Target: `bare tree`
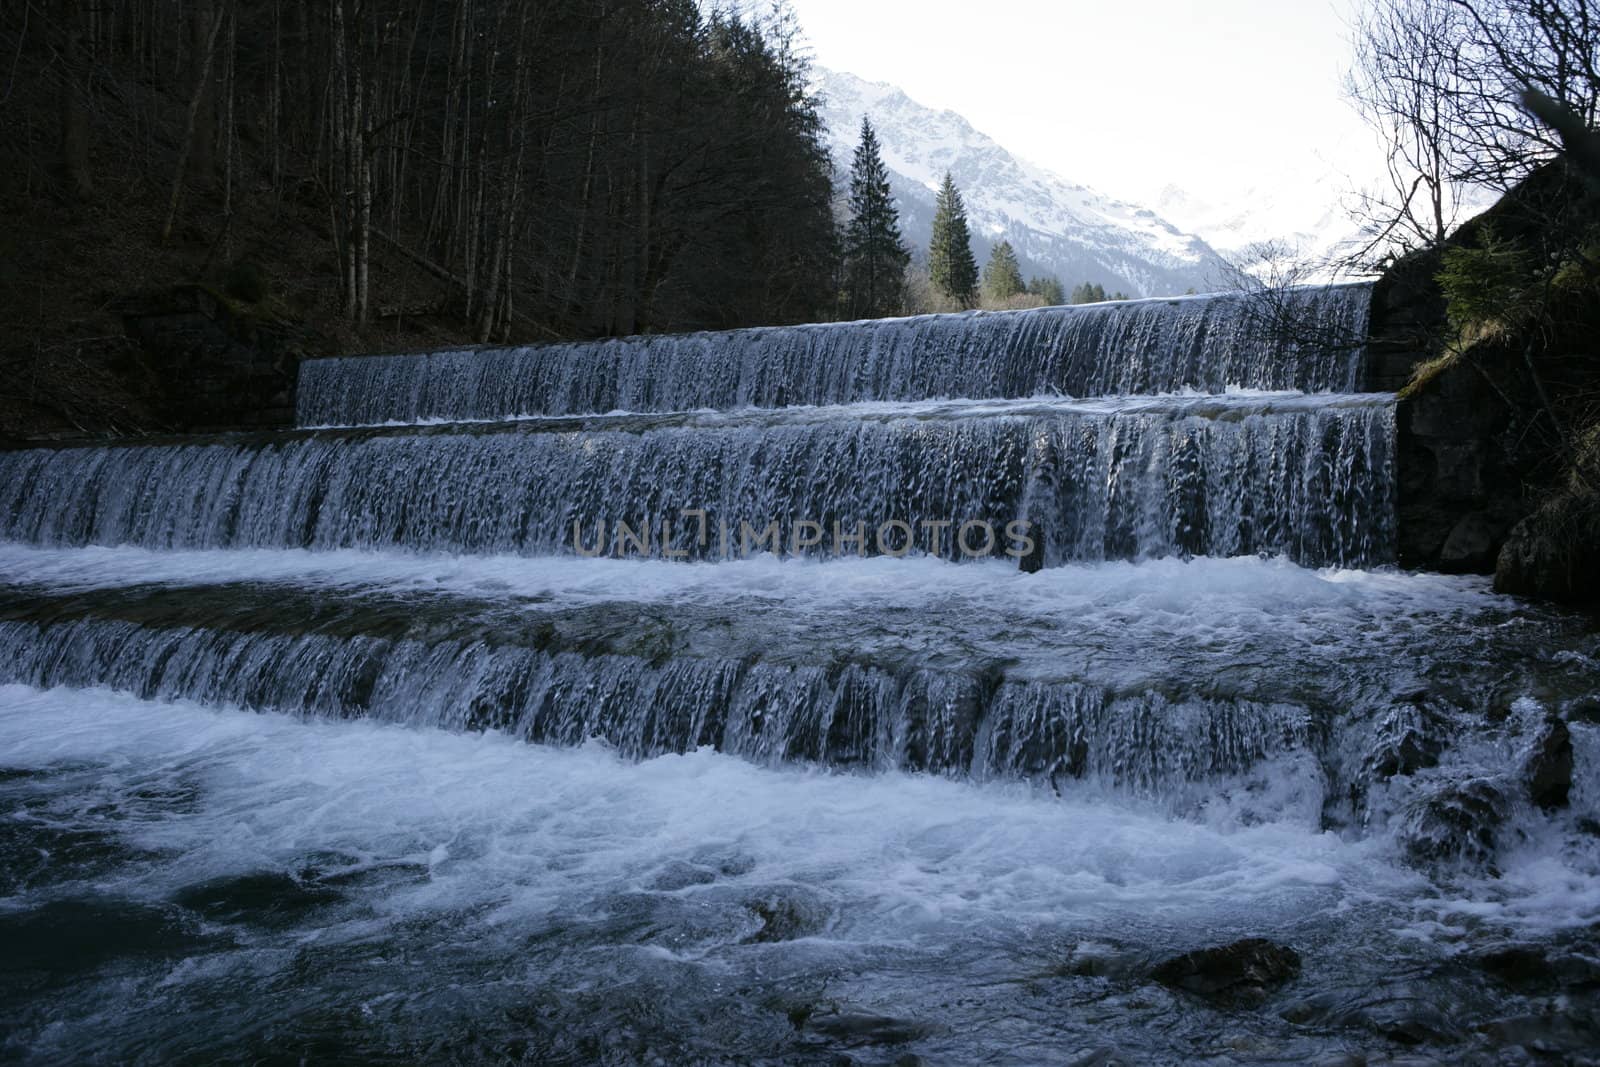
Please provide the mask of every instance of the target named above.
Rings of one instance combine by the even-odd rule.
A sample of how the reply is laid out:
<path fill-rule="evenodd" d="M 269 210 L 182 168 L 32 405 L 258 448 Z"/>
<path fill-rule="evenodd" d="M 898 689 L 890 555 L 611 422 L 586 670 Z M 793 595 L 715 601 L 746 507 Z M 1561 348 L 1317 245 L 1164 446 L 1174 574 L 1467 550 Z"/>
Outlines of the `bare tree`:
<path fill-rule="evenodd" d="M 1277 239 L 1250 244 L 1210 279 L 1213 290 L 1241 294 L 1243 315 L 1250 324 L 1250 335 L 1270 340 L 1274 344 L 1333 357 L 1364 345 L 1368 339 L 1345 324 L 1322 313 L 1314 294 L 1339 274 L 1341 264 L 1324 256 L 1309 254 L 1296 244 Z"/>
<path fill-rule="evenodd" d="M 194 84 L 185 115 L 184 133 L 174 175 L 161 237 L 163 243 L 169 239 L 177 216 L 182 194 L 185 175 L 191 155 L 197 144 L 214 136 L 214 131 L 197 129 L 203 102 L 207 98 L 210 73 L 213 65 L 223 18 L 213 17 L 208 4 L 204 10 L 195 15 L 197 24 L 203 19 L 208 28 L 204 40 L 196 36 L 197 53 L 194 60 L 196 67 Z"/>
<path fill-rule="evenodd" d="M 63 172 L 69 192 L 79 200 L 88 200 L 93 194 L 89 149 L 89 116 L 83 87 L 85 70 L 83 14 L 76 0 L 63 0 L 58 11 L 61 22 L 62 49 L 61 100 L 61 137 Z"/>
<path fill-rule="evenodd" d="M 1439 245 L 1455 226 L 1461 197 L 1473 188 L 1503 193 L 1561 152 L 1559 131 L 1532 117 L 1523 102 L 1530 90 L 1591 130 L 1600 119 L 1600 0 L 1368 0 L 1355 26 L 1356 61 L 1347 79 L 1347 94 L 1385 141 L 1387 166 L 1385 189 L 1357 194 L 1354 213 L 1363 221 L 1368 240 L 1353 258 L 1368 264 L 1381 257 Z"/>
<path fill-rule="evenodd" d="M 1454 138 L 1452 129 L 1454 102 L 1462 89 L 1456 70 L 1455 50 L 1466 24 L 1454 4 L 1411 0 L 1372 0 L 1357 22 L 1355 64 L 1346 79 L 1346 92 L 1382 139 L 1386 149 L 1383 187 L 1357 190 L 1352 211 L 1363 226 L 1364 242 L 1350 256 L 1358 262 L 1370 261 L 1377 253 L 1409 251 L 1441 244 L 1456 222 Z"/>
<path fill-rule="evenodd" d="M 1458 161 L 1456 180 L 1504 188 L 1522 179 L 1536 166 L 1555 157 L 1563 149 L 1559 134 L 1542 122 L 1533 122 L 1522 104 L 1525 92 L 1537 91 L 1592 129 L 1600 119 L 1600 0 L 1448 0 L 1465 27 L 1456 56 L 1456 71 L 1461 87 L 1452 97 L 1456 115 L 1452 129 Z"/>

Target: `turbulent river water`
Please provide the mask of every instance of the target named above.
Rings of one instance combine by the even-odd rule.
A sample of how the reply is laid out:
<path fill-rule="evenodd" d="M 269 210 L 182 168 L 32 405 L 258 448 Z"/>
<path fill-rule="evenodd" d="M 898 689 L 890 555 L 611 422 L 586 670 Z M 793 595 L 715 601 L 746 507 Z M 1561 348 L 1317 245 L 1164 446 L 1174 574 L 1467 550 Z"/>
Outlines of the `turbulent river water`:
<path fill-rule="evenodd" d="M 517 350 L 311 362 L 301 378 L 301 431 L 0 452 L 0 1056 L 36 1063 L 1593 1063 L 1600 1040 L 1600 640 L 1592 619 L 1493 595 L 1485 579 L 1404 573 L 1393 566 L 1393 398 L 1360 392 L 1360 348 L 1283 342 L 1236 297 Z M 820 545 L 744 558 L 680 530 L 646 552 L 577 552 L 571 524 L 660 521 L 687 508 L 727 521 L 863 523 L 1026 519 L 1038 528 L 1044 570 L 1022 574 L 1014 559 Z M 1257 938 L 1293 951 L 1299 967 L 1227 997 L 1163 979 L 1172 956 Z M 1301 320 L 1360 337 L 1365 288 L 1296 293 Z"/>

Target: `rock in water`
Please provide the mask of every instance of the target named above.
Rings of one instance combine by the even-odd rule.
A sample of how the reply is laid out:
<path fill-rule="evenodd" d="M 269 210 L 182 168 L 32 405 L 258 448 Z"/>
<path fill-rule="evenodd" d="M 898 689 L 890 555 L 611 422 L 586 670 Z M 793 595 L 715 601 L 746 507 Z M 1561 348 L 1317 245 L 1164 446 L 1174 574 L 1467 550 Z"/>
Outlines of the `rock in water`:
<path fill-rule="evenodd" d="M 1031 543 L 1029 552 L 1019 558 L 1018 566 L 1021 573 L 1036 573 L 1044 568 L 1044 534 L 1039 523 L 1033 522 L 1030 532 Z"/>
<path fill-rule="evenodd" d="M 1506 534 L 1506 525 L 1481 512 L 1472 512 L 1460 519 L 1448 534 L 1440 551 L 1438 569 L 1445 573 L 1492 573 L 1495 567 L 1497 555 Z"/>
<path fill-rule="evenodd" d="M 1418 694 L 1391 708 L 1375 729 L 1373 740 L 1363 761 L 1363 779 L 1372 782 L 1383 782 L 1397 776 L 1409 776 L 1420 770 L 1436 766 L 1444 746 L 1437 716 L 1430 713 L 1426 707 L 1426 694 Z"/>
<path fill-rule="evenodd" d="M 1399 838 L 1407 858 L 1413 865 L 1424 867 L 1464 862 L 1476 865 L 1490 865 L 1495 855 L 1498 831 L 1507 814 L 1507 799 L 1501 789 L 1487 779 L 1475 779 L 1464 782 L 1449 784 L 1415 800 L 1407 811 L 1400 829 Z"/>
<path fill-rule="evenodd" d="M 1569 730 L 1566 723 L 1553 717 L 1547 720 L 1541 735 L 1534 745 L 1524 770 L 1530 798 L 1535 804 L 1547 810 L 1566 807 L 1572 778 L 1573 764 L 1573 749 Z"/>
<path fill-rule="evenodd" d="M 1591 938 L 1584 938 L 1564 945 L 1545 943 L 1513 944 L 1469 958 L 1483 971 L 1509 986 L 1528 993 L 1557 991 L 1574 987 L 1592 987 L 1600 983 L 1600 944 Z"/>
<path fill-rule="evenodd" d="M 903 1044 L 919 1040 L 934 1032 L 934 1028 L 918 1021 L 858 1012 L 839 1012 L 809 1016 L 805 1023 L 806 1028 L 850 1046 L 879 1046 Z"/>
<path fill-rule="evenodd" d="M 813 935 L 825 928 L 830 918 L 829 910 L 825 902 L 798 892 L 774 893 L 746 905 L 755 917 L 761 921 L 761 928 L 744 939 L 744 943 L 777 943 Z"/>
<path fill-rule="evenodd" d="M 1300 956 L 1292 949 L 1261 938 L 1251 938 L 1223 946 L 1192 951 L 1164 962 L 1152 972 L 1152 977 L 1161 984 L 1188 992 L 1221 1005 L 1253 1007 L 1263 1002 L 1271 991 L 1301 972 Z"/>

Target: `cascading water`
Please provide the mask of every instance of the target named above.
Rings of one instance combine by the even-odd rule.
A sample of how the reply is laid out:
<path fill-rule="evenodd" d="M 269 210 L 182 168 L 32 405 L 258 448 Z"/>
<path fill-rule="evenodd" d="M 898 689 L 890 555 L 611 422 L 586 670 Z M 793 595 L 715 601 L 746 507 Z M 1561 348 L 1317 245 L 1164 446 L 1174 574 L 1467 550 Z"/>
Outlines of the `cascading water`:
<path fill-rule="evenodd" d="M 1261 294 L 1177 298 L 998 313 L 989 312 L 488 350 L 464 350 L 405 356 L 320 359 L 303 365 L 297 398 L 301 426 L 366 424 L 433 419 L 494 419 L 518 415 L 807 405 L 950 397 L 1103 396 L 1195 390 L 1218 394 L 1229 388 L 1351 392 L 1358 388 L 1371 287 L 1362 284 Z"/>
<path fill-rule="evenodd" d="M 1083 1062 L 1229 1060 L 1288 1063 L 1420 1045 L 1452 1062 L 1501 1062 L 1517 1046 L 1571 1059 L 1600 1036 L 1592 989 L 1600 868 L 1591 828 L 1600 818 L 1600 640 L 1585 620 L 1494 596 L 1480 580 L 1394 572 L 1395 401 L 1360 391 L 1368 287 L 1356 287 L 306 363 L 297 431 L 0 451 L 0 944 L 0 1025 L 13 1049 L 42 1060 L 315 1059 L 605 1061 Z M 1160 985 L 1164 957 L 1249 936 L 1297 947 L 1300 977 L 1238 997 Z M 1037 543 L 1041 573 L 1021 573 L 1005 533 L 1017 521 Z M 974 522 L 1001 535 L 983 560 L 957 550 Z M 746 550 L 740 528 L 771 525 L 775 552 Z"/>
<path fill-rule="evenodd" d="M 903 408 L 872 415 L 840 408 L 831 417 L 744 419 L 745 425 L 547 432 L 529 423 L 426 432 L 365 431 L 0 454 L 0 535 L 39 544 L 134 544 L 159 548 L 350 547 L 543 555 L 575 551 L 727 558 L 777 522 L 777 548 L 794 551 L 793 523 L 808 520 L 824 531 L 815 553 L 876 552 L 881 525 L 901 521 L 915 533 L 930 523 L 949 522 L 938 543 L 917 535 L 923 549 L 951 556 L 962 524 L 988 521 L 998 533 L 1018 518 L 1035 523 L 1051 562 L 1189 554 L 1273 553 L 1311 564 L 1367 565 L 1392 560 L 1392 410 L 1381 395 L 1308 406 L 1292 398 L 1135 406 L 1030 403 L 1025 414 Z M 621 541 L 618 524 L 651 536 Z M 706 512 L 703 522 L 679 517 L 688 508 Z"/>
<path fill-rule="evenodd" d="M 369 715 L 449 729 L 496 729 L 530 742 L 572 745 L 597 737 L 634 760 L 707 747 L 760 762 L 812 761 L 838 767 L 931 772 L 982 777 L 1093 778 L 1178 800 L 1185 784 L 1245 770 L 1263 757 L 1305 745 L 1311 717 L 1301 706 L 1144 693 L 1125 695 L 1079 682 L 1005 682 L 994 688 L 970 672 L 848 664 L 835 668 L 681 657 L 658 664 L 633 656 L 402 639 L 160 628 L 93 618 L 47 626 L 0 623 L 0 652 L 11 661 L 10 677 L 37 687 L 105 685 L 153 700 L 183 699 L 256 710 L 349 718 Z"/>

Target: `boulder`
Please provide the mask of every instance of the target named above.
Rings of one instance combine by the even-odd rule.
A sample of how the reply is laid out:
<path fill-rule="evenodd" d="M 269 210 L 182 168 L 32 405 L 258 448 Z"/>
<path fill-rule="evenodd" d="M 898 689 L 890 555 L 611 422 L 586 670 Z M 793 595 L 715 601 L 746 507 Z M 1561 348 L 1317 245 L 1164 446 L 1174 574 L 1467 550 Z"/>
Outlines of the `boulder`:
<path fill-rule="evenodd" d="M 1437 766 L 1444 744 L 1436 717 L 1429 714 L 1424 704 L 1426 694 L 1421 694 L 1392 707 L 1375 729 L 1372 741 L 1363 760 L 1362 774 L 1365 781 L 1386 781 L 1397 776 L 1409 776 L 1420 770 Z"/>
<path fill-rule="evenodd" d="M 1486 573 L 1495 566 L 1498 551 L 1507 533 L 1506 523 L 1498 522 L 1482 511 L 1465 514 L 1452 528 L 1441 546 L 1437 568 L 1444 573 Z"/>
<path fill-rule="evenodd" d="M 1524 765 L 1524 775 L 1530 799 L 1541 808 L 1548 810 L 1566 807 L 1572 782 L 1573 762 L 1573 749 L 1568 725 L 1558 718 L 1550 717 L 1546 721 Z"/>
<path fill-rule="evenodd" d="M 1404 814 L 1398 836 L 1407 861 L 1420 868 L 1459 864 L 1487 865 L 1492 863 L 1497 846 L 1498 832 L 1508 813 L 1508 801 L 1503 791 L 1488 779 L 1474 779 L 1447 784 L 1414 800 Z"/>
<path fill-rule="evenodd" d="M 1250 938 L 1222 946 L 1196 950 L 1167 960 L 1152 971 L 1152 978 L 1163 985 L 1184 991 L 1219 1005 L 1251 1007 L 1261 1004 L 1274 989 L 1298 975 L 1301 968 L 1300 956 L 1292 949 L 1261 938 Z"/>
<path fill-rule="evenodd" d="M 1497 558 L 1494 587 L 1497 592 L 1577 604 L 1600 602 L 1600 504 L 1579 494 L 1569 493 L 1550 499 L 1542 508 L 1513 527 Z"/>

